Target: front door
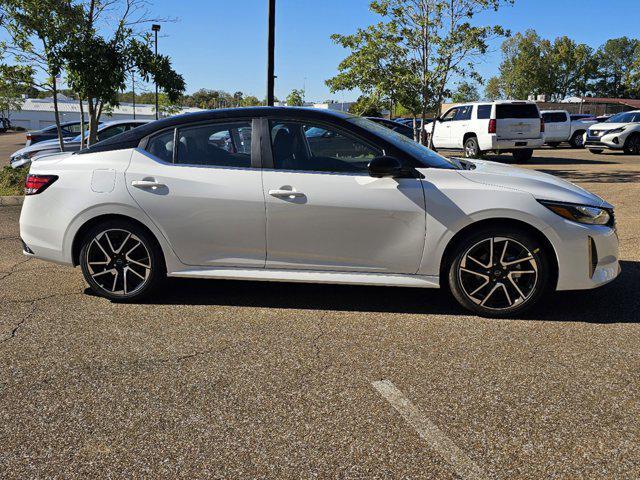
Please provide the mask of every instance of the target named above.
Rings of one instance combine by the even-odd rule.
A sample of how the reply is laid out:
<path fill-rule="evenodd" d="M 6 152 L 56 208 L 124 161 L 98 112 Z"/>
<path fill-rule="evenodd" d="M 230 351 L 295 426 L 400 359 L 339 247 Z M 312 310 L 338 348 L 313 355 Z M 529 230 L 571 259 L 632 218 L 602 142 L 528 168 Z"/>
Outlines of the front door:
<path fill-rule="evenodd" d="M 384 152 L 346 131 L 331 125 L 311 122 L 274 121 L 270 123 L 274 168 L 264 170 L 263 179 L 267 218 L 267 268 L 400 273 L 413 274 L 418 270 L 425 240 L 425 201 L 421 183 L 418 179 L 371 178 L 367 172 L 368 161 Z"/>
<path fill-rule="evenodd" d="M 260 169 L 251 167 L 251 123 L 246 121 L 235 122 L 216 123 L 179 128 L 175 134 L 173 129 L 161 133 L 150 139 L 145 150 L 135 149 L 126 175 L 127 187 L 135 200 L 167 238 L 178 258 L 185 264 L 199 266 L 264 267 L 266 254 L 265 235 L 265 209 Z"/>
<path fill-rule="evenodd" d="M 434 120 L 436 123 L 433 141 L 434 147 L 439 148 L 451 148 L 451 129 L 454 118 L 457 112 L 457 108 L 452 108 L 438 119 Z"/>

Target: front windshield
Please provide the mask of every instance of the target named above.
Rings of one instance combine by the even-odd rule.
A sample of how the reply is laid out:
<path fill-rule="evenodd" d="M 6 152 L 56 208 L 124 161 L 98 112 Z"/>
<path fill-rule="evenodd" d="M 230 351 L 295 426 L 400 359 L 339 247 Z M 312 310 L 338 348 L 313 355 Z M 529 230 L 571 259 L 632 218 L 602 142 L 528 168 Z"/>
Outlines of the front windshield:
<path fill-rule="evenodd" d="M 640 123 L 640 112 L 625 112 L 614 115 L 606 120 L 605 123 Z"/>
<path fill-rule="evenodd" d="M 426 147 L 399 133 L 372 121 L 362 117 L 353 117 L 346 119 L 349 121 L 374 133 L 390 143 L 395 147 L 419 161 L 425 167 L 449 169 L 461 169 L 462 167 L 457 163 L 440 155 Z"/>

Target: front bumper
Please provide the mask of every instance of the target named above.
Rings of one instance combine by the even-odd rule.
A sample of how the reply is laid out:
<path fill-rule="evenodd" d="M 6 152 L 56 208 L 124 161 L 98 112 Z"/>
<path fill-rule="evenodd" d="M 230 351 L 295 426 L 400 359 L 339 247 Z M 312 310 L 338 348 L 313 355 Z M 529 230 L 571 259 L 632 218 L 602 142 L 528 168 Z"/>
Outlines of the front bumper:
<path fill-rule="evenodd" d="M 606 134 L 599 137 L 590 136 L 586 133 L 584 144 L 585 148 L 597 149 L 601 149 L 622 150 L 624 146 L 625 140 L 620 134 Z"/>
<path fill-rule="evenodd" d="M 552 242 L 556 251 L 559 270 L 557 290 L 580 290 L 597 288 L 611 282 L 620 274 L 619 255 L 619 240 L 615 228 L 604 226 L 598 226 L 584 225 L 565 220 L 560 224 L 545 231 Z"/>

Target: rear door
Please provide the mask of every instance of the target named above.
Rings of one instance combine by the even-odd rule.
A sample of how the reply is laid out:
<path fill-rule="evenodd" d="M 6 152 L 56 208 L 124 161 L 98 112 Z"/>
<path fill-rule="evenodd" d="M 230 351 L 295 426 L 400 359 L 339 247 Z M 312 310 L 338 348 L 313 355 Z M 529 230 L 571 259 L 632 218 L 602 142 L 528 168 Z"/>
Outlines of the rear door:
<path fill-rule="evenodd" d="M 541 138 L 541 120 L 539 110 L 535 104 L 522 102 L 523 103 L 500 103 L 496 104 L 496 135 L 499 140 L 513 140 Z"/>
<path fill-rule="evenodd" d="M 144 150 L 140 148 L 134 150 L 129 168 L 126 173 L 127 187 L 137 203 L 165 235 L 179 259 L 187 265 L 218 267 L 264 267 L 266 254 L 265 233 L 265 207 L 262 189 L 261 170 L 255 167 L 257 161 L 252 153 L 252 125 L 250 119 L 200 124 L 163 131 L 148 140 Z"/>

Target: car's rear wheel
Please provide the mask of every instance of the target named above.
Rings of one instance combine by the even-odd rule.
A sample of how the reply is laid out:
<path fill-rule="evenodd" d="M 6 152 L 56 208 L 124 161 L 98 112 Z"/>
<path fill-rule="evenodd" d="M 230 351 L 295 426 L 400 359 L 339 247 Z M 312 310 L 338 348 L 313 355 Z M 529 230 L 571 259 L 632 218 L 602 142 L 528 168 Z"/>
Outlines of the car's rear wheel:
<path fill-rule="evenodd" d="M 624 151 L 626 154 L 639 155 L 640 153 L 640 134 L 631 134 L 626 140 L 624 146 Z"/>
<path fill-rule="evenodd" d="M 481 154 L 478 142 L 477 137 L 473 136 L 465 139 L 464 150 L 464 154 L 465 158 L 478 158 Z"/>
<path fill-rule="evenodd" d="M 584 148 L 584 131 L 578 131 L 573 134 L 573 135 L 569 141 L 570 145 L 574 148 Z"/>
<path fill-rule="evenodd" d="M 521 313 L 536 304 L 546 291 L 550 276 L 550 267 L 544 245 L 530 233 L 516 228 L 504 227 L 492 227 L 477 231 L 459 243 L 453 253 L 448 274 L 449 286 L 453 295 L 462 306 L 482 316 L 493 317 L 506 317 Z"/>
<path fill-rule="evenodd" d="M 593 154 L 601 154 L 603 151 L 603 149 L 589 149 L 589 152 Z"/>
<path fill-rule="evenodd" d="M 515 161 L 521 162 L 525 162 L 531 159 L 533 155 L 533 149 L 519 149 L 517 150 L 513 150 L 512 154 Z"/>
<path fill-rule="evenodd" d="M 99 295 L 112 300 L 129 301 L 140 299 L 154 289 L 166 275 L 162 254 L 156 242 L 146 230 L 132 222 L 113 220 L 99 225 L 91 229 L 84 238 L 80 255 L 80 265 L 84 276 L 91 289 Z"/>

